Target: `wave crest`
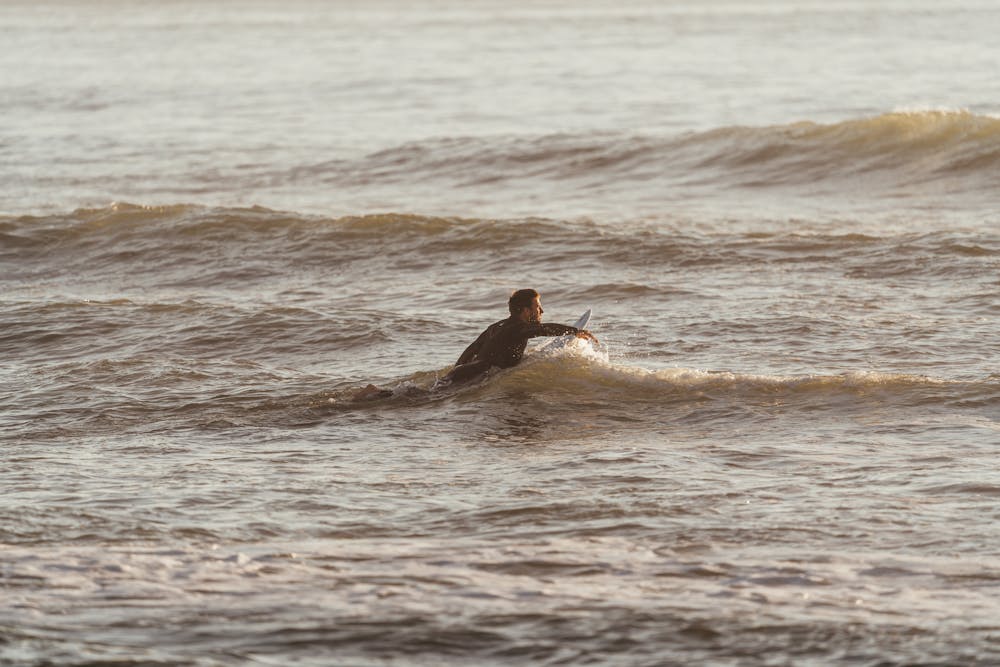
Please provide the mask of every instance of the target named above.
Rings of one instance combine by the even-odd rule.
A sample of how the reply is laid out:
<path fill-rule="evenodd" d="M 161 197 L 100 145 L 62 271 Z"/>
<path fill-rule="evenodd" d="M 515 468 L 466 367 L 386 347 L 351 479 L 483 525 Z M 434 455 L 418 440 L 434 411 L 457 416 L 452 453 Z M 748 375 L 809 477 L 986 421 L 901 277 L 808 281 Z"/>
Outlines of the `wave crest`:
<path fill-rule="evenodd" d="M 966 111 L 929 111 L 925 112 L 897 112 L 869 118 L 826 125 L 806 122 L 770 128 L 735 128 L 703 136 L 705 145 L 714 147 L 715 153 L 704 165 L 722 164 L 735 169 L 750 167 L 760 178 L 746 184 L 758 185 L 798 183 L 878 172 L 895 177 L 899 182 L 916 181 L 947 175 L 985 175 L 1000 163 L 1000 119 L 975 115 Z"/>
<path fill-rule="evenodd" d="M 993 402 L 1000 393 L 1000 386 L 992 379 L 969 381 L 949 380 L 914 374 L 872 371 L 859 371 L 831 374 L 778 375 L 684 368 L 648 369 L 627 364 L 627 360 L 608 358 L 606 352 L 587 351 L 582 344 L 555 355 L 529 354 L 520 366 L 501 373 L 478 389 L 491 397 L 527 394 L 555 403 L 590 403 L 619 406 L 638 417 L 644 409 L 639 406 L 687 405 L 708 402 L 745 409 L 755 406 L 771 408 L 790 407 L 812 412 L 851 406 L 884 408 L 888 403 L 899 407 L 966 403 L 971 400 Z"/>

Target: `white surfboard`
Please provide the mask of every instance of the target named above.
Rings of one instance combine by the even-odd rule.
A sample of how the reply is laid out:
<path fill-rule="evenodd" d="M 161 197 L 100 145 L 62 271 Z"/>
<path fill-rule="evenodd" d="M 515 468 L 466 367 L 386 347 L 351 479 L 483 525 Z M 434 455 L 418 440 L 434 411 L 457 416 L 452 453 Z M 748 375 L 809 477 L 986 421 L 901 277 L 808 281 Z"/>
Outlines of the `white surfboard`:
<path fill-rule="evenodd" d="M 552 338 L 550 341 L 538 348 L 538 351 L 552 352 L 566 346 L 571 341 L 576 337 L 573 335 L 565 335 Z M 589 321 L 593 310 L 588 308 L 572 326 L 578 329 L 584 329 Z"/>

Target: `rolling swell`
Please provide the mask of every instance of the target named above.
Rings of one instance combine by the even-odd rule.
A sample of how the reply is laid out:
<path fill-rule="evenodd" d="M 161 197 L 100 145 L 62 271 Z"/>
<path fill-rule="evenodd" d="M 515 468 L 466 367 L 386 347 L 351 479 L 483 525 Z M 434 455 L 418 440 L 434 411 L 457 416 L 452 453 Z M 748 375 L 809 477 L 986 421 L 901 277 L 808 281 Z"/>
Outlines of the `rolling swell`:
<path fill-rule="evenodd" d="M 404 213 L 387 213 L 330 217 L 273 210 L 265 208 L 218 208 L 190 205 L 150 206 L 116 202 L 106 207 L 48 216 L 0 216 L 0 257 L 12 267 L 9 275 L 36 275 L 48 269 L 85 275 L 134 268 L 140 275 L 144 269 L 202 265 L 207 273 L 186 279 L 218 285 L 220 280 L 238 283 L 242 278 L 233 271 L 264 279 L 275 266 L 320 267 L 355 261 L 381 262 L 397 270 L 426 269 L 428 261 L 486 260 L 517 249 L 518 255 L 572 262 L 575 257 L 641 266 L 651 263 L 688 266 L 725 264 L 735 262 L 802 262 L 858 259 L 869 271 L 878 271 L 879 259 L 919 267 L 918 258 L 964 262 L 991 260 L 1000 256 L 1000 241 L 992 234 L 941 231 L 880 234 L 812 231 L 804 220 L 783 231 L 777 223 L 745 233 L 729 221 L 694 229 L 683 220 L 598 222 L 541 218 L 497 219 L 429 216 Z M 643 285 L 632 286 L 641 293 Z"/>
<path fill-rule="evenodd" d="M 816 184 L 838 185 L 849 182 L 861 191 L 877 192 L 944 181 L 942 189 L 981 192 L 997 186 L 996 172 L 1000 162 L 1000 119 L 964 111 L 921 111 L 892 113 L 828 124 L 807 121 L 767 127 L 736 126 L 672 136 L 607 133 L 546 135 L 538 137 L 448 137 L 412 142 L 352 160 L 339 159 L 293 169 L 280 178 L 290 182 L 317 181 L 327 185 L 352 188 L 391 184 L 447 184 L 461 189 L 546 181 L 589 189 L 651 184 L 734 186 L 753 188 L 804 187 L 812 194 L 824 193 Z"/>

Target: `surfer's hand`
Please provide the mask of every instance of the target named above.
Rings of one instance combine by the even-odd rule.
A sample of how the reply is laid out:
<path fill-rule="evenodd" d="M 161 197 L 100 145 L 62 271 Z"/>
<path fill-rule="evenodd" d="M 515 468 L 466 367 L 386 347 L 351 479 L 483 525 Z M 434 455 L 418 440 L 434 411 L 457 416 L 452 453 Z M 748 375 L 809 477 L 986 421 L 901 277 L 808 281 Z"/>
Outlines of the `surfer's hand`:
<path fill-rule="evenodd" d="M 581 330 L 576 333 L 576 337 L 583 338 L 591 341 L 596 344 L 600 344 L 596 337 L 592 335 L 589 331 L 585 330 Z"/>

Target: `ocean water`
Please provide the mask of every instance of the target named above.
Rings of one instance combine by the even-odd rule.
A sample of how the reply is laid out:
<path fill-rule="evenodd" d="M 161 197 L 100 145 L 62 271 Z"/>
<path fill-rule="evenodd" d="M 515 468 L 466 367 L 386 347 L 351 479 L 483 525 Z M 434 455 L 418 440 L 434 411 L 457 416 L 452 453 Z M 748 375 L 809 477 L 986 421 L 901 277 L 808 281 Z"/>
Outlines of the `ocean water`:
<path fill-rule="evenodd" d="M 995 362 L 1000 343 L 1000 97 L 995 88 L 1000 10 L 993 2 L 594 1 L 194 0 L 9 0 L 0 9 L 0 665 L 157 665 L 1000 665 L 1000 375 Z M 487 325 L 503 317 L 511 290 L 538 288 L 549 321 L 570 322 L 589 307 L 599 349 L 579 341 L 556 353 L 531 349 L 522 364 L 463 388 L 439 385 L 461 351 Z M 354 397 L 371 382 L 393 393 L 369 402 Z"/>

